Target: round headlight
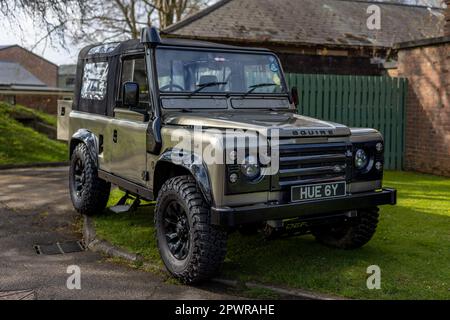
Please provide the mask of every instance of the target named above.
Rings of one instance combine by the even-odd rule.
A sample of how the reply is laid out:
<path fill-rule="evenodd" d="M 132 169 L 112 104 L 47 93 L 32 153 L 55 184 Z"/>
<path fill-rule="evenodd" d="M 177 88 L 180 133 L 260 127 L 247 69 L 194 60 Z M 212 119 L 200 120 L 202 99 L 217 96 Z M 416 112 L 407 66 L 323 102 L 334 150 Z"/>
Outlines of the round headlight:
<path fill-rule="evenodd" d="M 241 172 L 249 179 L 254 179 L 256 178 L 260 175 L 261 171 L 260 167 L 255 156 L 249 156 L 245 158 L 245 163 L 241 165 Z"/>
<path fill-rule="evenodd" d="M 355 165 L 357 169 L 362 169 L 366 167 L 368 163 L 368 157 L 365 151 L 361 149 L 358 149 L 355 154 Z"/>

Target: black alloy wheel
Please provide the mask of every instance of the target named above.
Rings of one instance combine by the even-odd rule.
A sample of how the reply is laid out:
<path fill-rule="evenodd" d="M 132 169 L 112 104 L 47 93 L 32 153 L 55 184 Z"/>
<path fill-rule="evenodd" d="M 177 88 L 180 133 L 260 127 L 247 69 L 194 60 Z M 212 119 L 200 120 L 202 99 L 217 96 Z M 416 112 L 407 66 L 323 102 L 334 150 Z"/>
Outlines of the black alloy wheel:
<path fill-rule="evenodd" d="M 180 204 L 173 200 L 167 206 L 167 208 L 164 212 L 164 231 L 169 249 L 173 256 L 179 260 L 183 260 L 187 257 L 190 247 L 191 243 L 190 236 L 190 230 L 188 218 L 185 210 Z"/>
<path fill-rule="evenodd" d="M 75 163 L 73 173 L 74 189 L 76 193 L 77 196 L 80 197 L 82 196 L 83 190 L 85 183 L 84 165 L 82 159 L 78 158 Z"/>

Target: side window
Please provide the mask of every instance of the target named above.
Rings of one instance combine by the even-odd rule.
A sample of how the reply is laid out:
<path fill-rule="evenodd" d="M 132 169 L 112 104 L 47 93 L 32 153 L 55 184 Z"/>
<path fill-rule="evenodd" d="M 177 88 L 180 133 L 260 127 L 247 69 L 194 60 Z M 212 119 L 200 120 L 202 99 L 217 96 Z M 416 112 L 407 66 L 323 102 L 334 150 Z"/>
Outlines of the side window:
<path fill-rule="evenodd" d="M 144 108 L 148 106 L 149 100 L 149 91 L 146 70 L 145 62 L 143 57 L 138 57 L 140 58 L 135 58 L 124 60 L 122 65 L 121 84 L 119 95 L 120 100 L 122 100 L 122 86 L 124 83 L 129 81 L 138 83 L 140 92 L 139 97 L 139 104 Z"/>
<path fill-rule="evenodd" d="M 81 93 L 81 98 L 91 100 L 102 100 L 105 98 L 107 85 L 108 62 L 98 62 L 94 63 L 90 62 L 85 64 L 83 74 Z"/>

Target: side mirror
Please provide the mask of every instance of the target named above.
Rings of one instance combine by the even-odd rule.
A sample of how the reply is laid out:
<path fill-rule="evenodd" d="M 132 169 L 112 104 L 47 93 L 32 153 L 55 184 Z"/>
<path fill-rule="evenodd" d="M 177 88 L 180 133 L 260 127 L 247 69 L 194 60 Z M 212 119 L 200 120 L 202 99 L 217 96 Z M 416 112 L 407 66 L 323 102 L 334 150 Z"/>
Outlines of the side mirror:
<path fill-rule="evenodd" d="M 132 109 L 130 108 L 135 108 L 138 106 L 139 100 L 139 87 L 138 83 L 132 82 L 125 82 L 123 85 L 122 93 L 123 93 L 122 97 L 123 101 L 123 106 Z"/>
<path fill-rule="evenodd" d="M 297 87 L 292 87 L 290 95 L 291 101 L 296 107 L 299 105 L 299 97 Z"/>

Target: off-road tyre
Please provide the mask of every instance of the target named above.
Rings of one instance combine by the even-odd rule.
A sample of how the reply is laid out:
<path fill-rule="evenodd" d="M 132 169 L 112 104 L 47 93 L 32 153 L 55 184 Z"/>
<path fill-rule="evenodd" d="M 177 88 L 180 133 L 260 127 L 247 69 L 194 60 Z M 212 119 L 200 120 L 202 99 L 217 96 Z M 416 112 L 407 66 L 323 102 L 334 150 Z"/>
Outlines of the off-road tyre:
<path fill-rule="evenodd" d="M 90 216 L 102 213 L 106 206 L 109 199 L 111 184 L 99 178 L 97 168 L 94 160 L 88 151 L 87 146 L 83 143 L 79 143 L 73 151 L 70 163 L 69 180 L 69 184 L 70 194 L 73 205 L 77 212 L 81 214 Z M 82 179 L 81 188 L 78 179 Z M 82 169 L 78 168 L 81 163 Z"/>
<path fill-rule="evenodd" d="M 361 247 L 369 241 L 375 233 L 378 222 L 378 208 L 373 208 L 358 210 L 358 216 L 350 219 L 346 222 L 343 222 L 332 225 L 327 225 L 315 228 L 311 230 L 317 241 L 327 246 L 342 249 L 356 249 Z"/>
<path fill-rule="evenodd" d="M 196 182 L 192 176 L 185 175 L 171 178 L 164 183 L 158 195 L 154 216 L 156 231 L 157 245 L 163 262 L 167 269 L 174 277 L 187 284 L 193 284 L 212 277 L 218 270 L 222 264 L 226 254 L 227 232 L 221 228 L 210 224 L 210 211 Z M 177 252 L 178 246 L 177 237 L 190 241 L 188 245 L 184 244 Z M 177 209 L 181 216 L 186 216 L 186 218 L 175 219 Z M 181 235 L 172 236 L 180 231 Z M 175 228 L 174 221 L 178 221 Z M 171 233 L 176 228 L 177 232 Z"/>

